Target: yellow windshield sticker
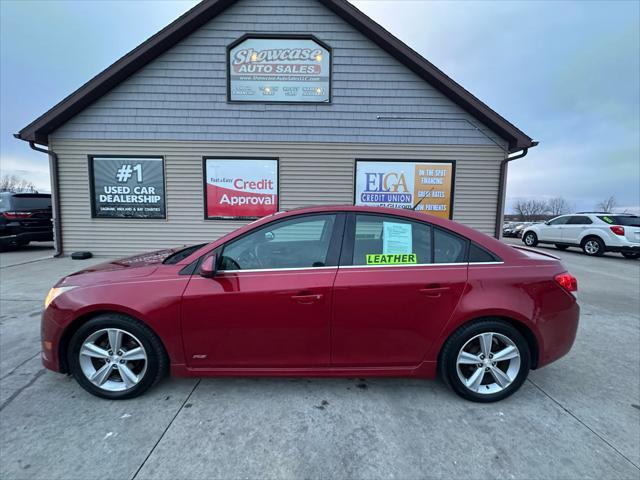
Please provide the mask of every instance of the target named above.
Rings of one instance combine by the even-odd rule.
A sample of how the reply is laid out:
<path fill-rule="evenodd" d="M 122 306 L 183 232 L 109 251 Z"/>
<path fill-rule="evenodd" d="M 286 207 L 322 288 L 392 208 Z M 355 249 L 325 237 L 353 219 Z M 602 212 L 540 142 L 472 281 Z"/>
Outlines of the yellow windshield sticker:
<path fill-rule="evenodd" d="M 366 254 L 366 265 L 398 265 L 417 264 L 417 256 L 414 252 L 410 254 Z"/>

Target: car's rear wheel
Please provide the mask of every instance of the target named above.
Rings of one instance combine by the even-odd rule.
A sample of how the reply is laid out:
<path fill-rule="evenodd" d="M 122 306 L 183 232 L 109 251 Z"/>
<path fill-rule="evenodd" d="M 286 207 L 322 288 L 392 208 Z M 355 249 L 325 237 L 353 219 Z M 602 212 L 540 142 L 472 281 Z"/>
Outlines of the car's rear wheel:
<path fill-rule="evenodd" d="M 555 247 L 560 250 L 566 250 L 568 247 L 568 245 L 555 244 Z"/>
<path fill-rule="evenodd" d="M 153 331 L 141 322 L 120 314 L 102 314 L 84 324 L 75 332 L 70 341 L 67 358 L 70 371 L 82 387 L 89 392 L 100 397 L 110 399 L 123 399 L 136 397 L 152 387 L 166 372 L 168 363 L 164 349 L 160 341 Z"/>
<path fill-rule="evenodd" d="M 492 402 L 506 398 L 518 390 L 528 375 L 531 362 L 530 350 L 527 341 L 517 329 L 508 323 L 501 320 L 481 320 L 461 327 L 448 339 L 443 348 L 440 359 L 440 373 L 444 380 L 457 394 L 466 399 L 477 402 Z"/>
<path fill-rule="evenodd" d="M 584 253 L 590 256 L 602 256 L 605 252 L 605 244 L 600 238 L 596 237 L 587 237 L 582 243 L 582 248 Z"/>
<path fill-rule="evenodd" d="M 538 244 L 538 240 L 537 235 L 533 232 L 528 232 L 526 233 L 525 233 L 522 239 L 525 244 L 526 245 L 530 247 L 534 247 Z"/>
<path fill-rule="evenodd" d="M 628 259 L 636 259 L 640 258 L 640 253 L 626 252 L 621 252 L 624 257 Z"/>

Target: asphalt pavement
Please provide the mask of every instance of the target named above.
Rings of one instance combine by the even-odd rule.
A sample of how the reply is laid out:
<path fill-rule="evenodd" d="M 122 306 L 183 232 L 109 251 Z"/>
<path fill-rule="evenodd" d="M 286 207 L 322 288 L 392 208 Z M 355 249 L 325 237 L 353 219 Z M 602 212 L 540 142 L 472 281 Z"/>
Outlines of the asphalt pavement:
<path fill-rule="evenodd" d="M 544 249 L 558 255 L 578 280 L 582 317 L 576 344 L 568 356 L 532 374 L 519 392 L 503 402 L 485 405 L 460 400 L 439 381 L 404 379 L 166 379 L 141 398 L 118 402 L 102 400 L 85 393 L 71 378 L 44 370 L 39 359 L 39 323 L 44 295 L 59 277 L 105 259 L 78 260 L 45 258 L 53 252 L 40 249 L 0 253 L 0 479 L 67 479 L 108 478 L 112 479 L 313 478 L 538 478 L 568 479 L 597 478 L 640 479 L 640 263 L 614 255 L 591 259 L 574 250 L 563 251 Z"/>

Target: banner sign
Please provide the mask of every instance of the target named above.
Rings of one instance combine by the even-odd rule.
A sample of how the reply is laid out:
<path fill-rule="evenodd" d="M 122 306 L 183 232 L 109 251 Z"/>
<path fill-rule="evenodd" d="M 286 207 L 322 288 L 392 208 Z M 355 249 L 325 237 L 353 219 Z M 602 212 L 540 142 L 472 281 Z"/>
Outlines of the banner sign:
<path fill-rule="evenodd" d="M 205 209 L 207 218 L 257 218 L 278 212 L 278 161 L 274 159 L 205 159 L 205 170 L 206 194 Z"/>
<path fill-rule="evenodd" d="M 417 204 L 416 211 L 430 214 L 444 218 L 452 218 L 452 202 L 454 179 L 454 162 L 438 163 L 418 162 L 376 161 L 362 161 L 358 160 L 356 166 L 355 205 L 361 205 L 411 209 Z"/>
<path fill-rule="evenodd" d="M 162 157 L 90 157 L 90 176 L 92 195 L 92 213 L 94 218 L 127 218 L 160 219 L 166 218 L 164 174 L 164 162 Z"/>
<path fill-rule="evenodd" d="M 229 48 L 228 60 L 229 101 L 289 102 L 330 102 L 331 52 L 311 38 L 248 38 Z"/>

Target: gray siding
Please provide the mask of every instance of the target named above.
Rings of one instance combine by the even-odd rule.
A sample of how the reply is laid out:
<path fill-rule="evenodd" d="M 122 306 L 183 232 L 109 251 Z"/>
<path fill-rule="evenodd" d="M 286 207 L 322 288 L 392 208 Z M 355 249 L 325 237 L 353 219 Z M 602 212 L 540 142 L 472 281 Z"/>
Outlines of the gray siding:
<path fill-rule="evenodd" d="M 473 126 L 483 127 L 469 115 L 340 18 L 314 0 L 242 0 L 166 52 L 60 128 L 51 137 L 55 139 L 89 139 L 239 141 L 378 143 L 450 145 L 492 145 L 504 142 L 479 131 Z M 333 100 L 332 104 L 304 105 L 232 104 L 226 102 L 226 46 L 248 32 L 312 34 L 333 47 Z M 377 120 L 378 116 L 420 117 L 420 120 Z"/>
<path fill-rule="evenodd" d="M 88 250 L 97 255 L 123 255 L 159 248 L 210 241 L 240 226 L 245 222 L 204 220 L 202 156 L 235 156 L 276 157 L 280 158 L 280 209 L 288 209 L 310 205 L 333 204 L 353 204 L 355 158 L 423 160 L 456 160 L 454 219 L 489 234 L 493 233 L 498 192 L 499 165 L 505 154 L 495 146 L 384 145 L 344 143 L 259 143 L 157 141 L 80 141 L 55 138 L 50 147 L 59 155 L 60 191 L 63 249 L 66 254 L 79 250 Z M 165 156 L 167 213 L 167 220 L 91 219 L 88 164 L 90 154 L 161 155 Z"/>

